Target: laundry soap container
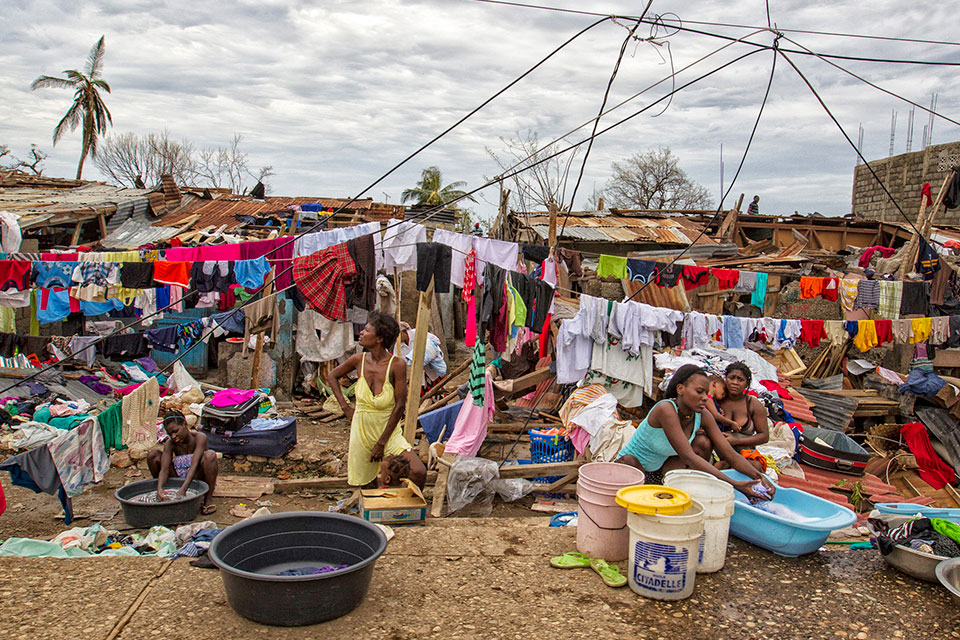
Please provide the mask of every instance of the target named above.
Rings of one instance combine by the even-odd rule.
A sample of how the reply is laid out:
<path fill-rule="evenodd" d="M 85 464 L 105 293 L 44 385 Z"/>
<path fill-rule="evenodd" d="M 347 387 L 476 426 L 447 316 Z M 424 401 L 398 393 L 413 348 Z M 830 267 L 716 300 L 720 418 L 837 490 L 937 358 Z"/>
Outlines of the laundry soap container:
<path fill-rule="evenodd" d="M 704 507 L 704 530 L 699 543 L 698 562 L 697 573 L 712 573 L 722 569 L 725 561 L 731 518 L 734 512 L 734 490 L 731 484 L 716 478 L 709 474 L 694 470 L 678 469 L 667 472 L 664 478 L 664 485 L 685 491 Z"/>
<path fill-rule="evenodd" d="M 616 502 L 627 509 L 627 522 L 629 530 L 628 584 L 633 591 L 644 597 L 661 600 L 679 600 L 689 597 L 693 592 L 698 562 L 700 538 L 703 532 L 704 508 L 685 491 L 660 485 L 641 485 L 622 489 L 617 493 Z"/>

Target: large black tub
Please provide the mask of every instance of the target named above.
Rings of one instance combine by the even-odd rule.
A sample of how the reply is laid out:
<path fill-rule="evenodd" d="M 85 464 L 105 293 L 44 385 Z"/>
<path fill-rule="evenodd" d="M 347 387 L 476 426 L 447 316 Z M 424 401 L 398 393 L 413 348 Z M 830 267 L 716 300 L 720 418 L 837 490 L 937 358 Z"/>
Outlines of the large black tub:
<path fill-rule="evenodd" d="M 219 567 L 229 604 L 239 615 L 259 623 L 282 626 L 298 626 L 319 623 L 345 615 L 359 605 L 366 594 L 376 561 L 386 548 L 387 538 L 377 526 L 356 517 L 327 512 L 285 512 L 254 518 L 232 525 L 214 539 L 208 551 L 212 561 Z M 309 567 L 320 567 L 349 565 L 342 569 L 320 574 L 300 576 L 279 576 L 281 572 Z"/>
<path fill-rule="evenodd" d="M 204 481 L 192 480 L 186 497 L 155 503 L 145 503 L 135 500 L 141 495 L 156 492 L 157 479 L 148 479 L 127 484 L 115 491 L 115 497 L 121 504 L 125 521 L 132 526 L 145 528 L 161 525 L 188 523 L 195 519 L 199 511 L 201 503 L 209 487 Z M 164 485 L 165 490 L 179 490 L 183 482 L 182 478 L 169 478 Z"/>

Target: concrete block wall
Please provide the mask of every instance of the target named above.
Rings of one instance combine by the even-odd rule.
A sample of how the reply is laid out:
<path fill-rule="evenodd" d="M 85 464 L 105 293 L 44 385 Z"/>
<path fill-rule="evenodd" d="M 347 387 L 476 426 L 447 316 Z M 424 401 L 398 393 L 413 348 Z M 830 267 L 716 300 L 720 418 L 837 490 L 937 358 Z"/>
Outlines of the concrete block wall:
<path fill-rule="evenodd" d="M 908 153 L 870 162 L 870 165 L 910 219 L 915 221 L 919 211 L 922 185 L 926 182 L 931 182 L 934 199 L 951 166 L 960 165 L 960 141 L 938 145 L 933 145 L 922 151 Z M 903 221 L 901 216 L 865 164 L 855 168 L 852 198 L 852 213 L 868 219 L 886 221 Z M 960 224 L 960 208 L 942 213 L 934 222 L 942 224 Z"/>

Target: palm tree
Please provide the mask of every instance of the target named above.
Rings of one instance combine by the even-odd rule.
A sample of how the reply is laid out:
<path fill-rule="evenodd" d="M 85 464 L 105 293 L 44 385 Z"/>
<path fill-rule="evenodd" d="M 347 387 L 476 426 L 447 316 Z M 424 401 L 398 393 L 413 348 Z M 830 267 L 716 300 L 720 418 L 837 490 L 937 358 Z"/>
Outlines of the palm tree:
<path fill-rule="evenodd" d="M 415 188 L 403 190 L 401 200 L 403 204 L 410 200 L 415 200 L 417 205 L 445 205 L 464 197 L 465 193 L 461 188 L 467 186 L 465 181 L 457 181 L 442 187 L 442 178 L 440 168 L 433 166 L 423 170 L 421 178 Z M 472 196 L 465 196 L 470 200 L 476 202 Z"/>
<path fill-rule="evenodd" d="M 32 90 L 43 88 L 62 88 L 74 90 L 74 101 L 64 116 L 56 126 L 53 133 L 53 142 L 55 146 L 69 128 L 72 133 L 82 122 L 82 151 L 77 172 L 77 180 L 81 178 L 84 161 L 88 154 L 92 157 L 96 157 L 98 148 L 98 137 L 106 132 L 108 124 L 112 125 L 112 118 L 99 92 L 100 88 L 110 94 L 111 90 L 107 83 L 100 78 L 105 50 L 103 35 L 88 54 L 85 71 L 67 70 L 63 72 L 64 78 L 43 75 L 34 80 L 31 86 Z"/>

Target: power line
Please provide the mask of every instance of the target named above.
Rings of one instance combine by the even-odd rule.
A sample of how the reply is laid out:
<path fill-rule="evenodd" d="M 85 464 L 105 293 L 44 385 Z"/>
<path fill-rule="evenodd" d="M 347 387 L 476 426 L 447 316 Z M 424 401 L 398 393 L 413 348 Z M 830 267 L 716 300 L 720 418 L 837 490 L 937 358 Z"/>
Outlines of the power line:
<path fill-rule="evenodd" d="M 790 65 L 808 87 L 821 106 L 840 131 L 846 140 L 865 164 L 867 168 L 876 181 L 901 215 L 910 225 L 914 231 L 920 238 L 924 238 L 923 235 L 901 208 L 899 204 L 895 199 L 886 186 L 862 154 L 860 150 L 853 142 L 842 126 L 816 90 L 807 78 L 787 55 L 782 52 L 778 52 Z"/>
<path fill-rule="evenodd" d="M 778 36 L 771 48 L 774 54 L 767 86 L 755 121 L 737 169 L 726 192 L 722 194 L 717 210 L 711 220 L 703 225 L 699 234 L 678 254 L 671 260 L 668 266 L 675 264 L 677 260 L 690 250 L 695 243 L 705 235 L 706 231 L 718 218 L 723 208 L 723 203 L 732 190 L 743 167 L 757 130 L 772 86 L 776 68 Z M 624 300 L 626 301 L 633 299 L 653 281 L 649 279 L 638 290 Z"/>
<path fill-rule="evenodd" d="M 897 99 L 901 100 L 954 124 L 960 126 L 960 122 L 948 117 L 898 94 L 882 87 L 843 67 L 829 60 L 825 59 L 811 51 L 811 53 L 826 63 L 872 87 Z M 805 46 L 790 39 L 784 36 L 784 39 L 791 42 L 800 47 L 809 51 Z"/>
<path fill-rule="evenodd" d="M 604 111 L 613 84 L 617 75 L 628 44 L 641 24 L 640 18 L 633 27 L 629 29 L 623 41 L 615 64 L 605 90 L 597 116 L 594 120 L 591 135 L 571 197 L 569 206 L 560 233 L 557 237 L 557 242 L 562 237 L 570 213 L 573 209 L 576 195 L 582 180 L 591 150 L 593 145 L 594 137 Z M 649 0 L 642 15 L 645 15 L 653 1 Z"/>
<path fill-rule="evenodd" d="M 939 45 L 960 46 L 960 42 L 864 34 L 812 30 L 777 28 L 779 32 L 853 38 Z M 552 11 L 556 12 L 590 16 L 605 16 L 626 19 L 636 19 L 636 15 L 596 12 L 561 8 L 525 3 L 500 0 L 472 0 L 478 2 Z M 689 20 L 684 20 L 687 24 L 745 29 L 768 29 L 770 25 L 766 27 L 733 23 Z"/>

